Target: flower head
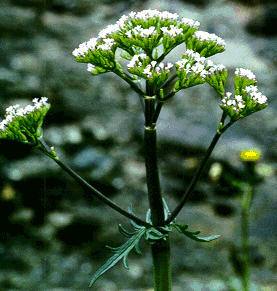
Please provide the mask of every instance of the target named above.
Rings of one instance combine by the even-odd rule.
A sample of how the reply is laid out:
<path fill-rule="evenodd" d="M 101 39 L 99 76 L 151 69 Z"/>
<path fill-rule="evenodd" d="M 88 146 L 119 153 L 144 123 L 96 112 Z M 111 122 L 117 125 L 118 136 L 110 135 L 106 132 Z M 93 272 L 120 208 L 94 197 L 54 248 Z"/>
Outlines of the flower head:
<path fill-rule="evenodd" d="M 79 45 L 79 47 L 75 49 L 72 53 L 76 60 L 76 61 L 86 63 L 90 63 L 105 70 L 105 72 L 115 69 L 116 66 L 115 59 L 116 41 L 112 38 L 91 38 L 90 40 Z M 104 31 L 102 36 L 105 34 Z"/>
<path fill-rule="evenodd" d="M 200 57 L 200 54 L 189 49 L 183 54 L 182 59 L 182 60 L 176 62 L 175 65 L 176 69 L 176 73 L 178 77 L 178 81 L 176 82 L 174 87 L 176 91 L 180 91 L 179 90 L 201 84 L 205 82 L 205 79 L 208 73 L 206 69 L 205 61 L 206 61 L 205 57 Z"/>
<path fill-rule="evenodd" d="M 163 52 L 165 55 L 178 45 L 188 40 L 199 27 L 199 22 L 184 18 L 180 19 L 178 14 L 165 11 L 161 12 L 157 10 L 153 10 L 149 9 L 138 12 L 132 12 L 127 15 L 123 15 L 115 24 L 109 25 L 105 28 L 101 30 L 96 38 L 92 38 L 88 41 L 81 44 L 72 53 L 78 62 L 89 63 L 97 68 L 102 68 L 97 70 L 89 65 L 89 71 L 94 75 L 118 69 L 119 67 L 115 60 L 115 52 L 118 47 L 132 57 L 135 55 L 145 53 L 148 57 L 152 58 L 153 53 L 161 44 L 163 47 Z M 154 60 L 158 58 L 157 56 Z"/>
<path fill-rule="evenodd" d="M 260 157 L 260 150 L 258 149 L 249 149 L 247 150 L 242 150 L 240 156 L 241 160 L 245 162 L 256 162 Z"/>
<path fill-rule="evenodd" d="M 220 106 L 223 111 L 234 121 L 252 114 L 263 109 L 267 106 L 267 97 L 263 95 L 258 90 L 257 86 L 253 85 L 256 83 L 256 78 L 254 74 L 250 70 L 240 69 L 237 68 L 235 74 L 235 85 L 236 91 L 233 99 L 231 99 L 232 93 L 228 92 L 225 95 L 222 100 L 222 104 Z M 246 85 L 250 83 L 251 85 Z"/>
<path fill-rule="evenodd" d="M 217 65 L 211 64 L 213 65 L 209 66 L 208 73 L 206 77 L 206 82 L 209 83 L 222 97 L 224 94 L 225 87 L 226 83 L 227 75 L 227 70 L 225 66 L 223 64 Z"/>
<path fill-rule="evenodd" d="M 129 72 L 139 77 L 144 79 L 155 88 L 159 88 L 160 85 L 165 82 L 165 81 L 170 75 L 170 70 L 173 66 L 173 64 L 169 62 L 166 65 L 162 62 L 158 64 L 157 61 L 151 61 L 149 57 L 145 54 L 140 54 L 138 55 L 134 55 L 133 57 L 127 66 Z"/>
<path fill-rule="evenodd" d="M 211 34 L 207 32 L 203 31 L 195 31 L 191 38 L 188 40 L 187 47 L 188 49 L 192 49 L 197 52 L 202 56 L 208 57 L 221 52 L 225 51 L 225 47 L 226 45 L 225 41 L 216 35 L 215 34 Z"/>
<path fill-rule="evenodd" d="M 34 105 L 28 105 L 24 108 L 22 108 L 18 105 L 11 106 L 6 109 L 6 113 L 5 118 L 0 124 L 0 138 L 3 138 L 31 144 L 36 145 L 38 144 L 37 140 L 42 136 L 41 125 L 42 127 L 43 120 L 47 112 L 50 108 L 50 104 L 47 103 L 47 97 L 41 97 L 40 101 L 38 98 L 33 99 Z"/>

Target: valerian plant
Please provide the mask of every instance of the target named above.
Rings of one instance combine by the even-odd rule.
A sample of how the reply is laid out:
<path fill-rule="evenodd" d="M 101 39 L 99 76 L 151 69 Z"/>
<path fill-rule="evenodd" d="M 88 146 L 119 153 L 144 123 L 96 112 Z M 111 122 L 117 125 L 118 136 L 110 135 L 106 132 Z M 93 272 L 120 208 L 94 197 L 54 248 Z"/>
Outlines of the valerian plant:
<path fill-rule="evenodd" d="M 144 149 L 146 171 L 147 191 L 150 208 L 144 220 L 136 216 L 130 207 L 128 211 L 116 204 L 88 183 L 61 161 L 54 149 L 45 143 L 41 129 L 44 117 L 50 108 L 46 97 L 33 100 L 34 104 L 21 109 L 19 105 L 7 107 L 5 119 L 0 123 L 0 137 L 30 144 L 36 147 L 53 160 L 85 188 L 115 210 L 130 219 L 134 232 L 128 232 L 120 225 L 118 231 L 129 239 L 121 247 L 108 247 L 114 255 L 93 275 L 90 286 L 102 275 L 122 259 L 126 268 L 128 268 L 127 258 L 130 251 L 134 248 L 140 254 L 139 241 L 143 238 L 150 244 L 153 261 L 153 267 L 154 287 L 156 291 L 171 291 L 170 232 L 174 229 L 189 238 L 199 242 L 207 242 L 217 239 L 219 235 L 204 237 L 199 236 L 200 231 L 190 231 L 188 224 L 178 224 L 176 220 L 178 215 L 183 208 L 194 188 L 210 155 L 222 134 L 234 123 L 243 118 L 263 109 L 267 106 L 267 98 L 258 91 L 256 77 L 250 70 L 239 68 L 235 70 L 234 93 L 232 98 L 232 92 L 225 92 L 225 87 L 227 76 L 227 68 L 222 64 L 215 64 L 207 58 L 225 50 L 225 41 L 216 35 L 199 30 L 200 22 L 185 18 L 180 18 L 177 13 L 161 12 L 154 10 L 146 10 L 139 12 L 132 12 L 128 15 L 123 15 L 116 23 L 100 31 L 97 37 L 81 44 L 72 53 L 78 63 L 88 63 L 87 70 L 93 76 L 111 72 L 123 79 L 138 95 L 141 101 L 145 118 Z M 159 175 L 157 163 L 157 140 L 156 125 L 161 111 L 166 101 L 173 98 L 179 91 L 206 83 L 213 87 L 220 97 L 222 113 L 218 128 L 205 156 L 183 196 L 176 207 L 170 212 L 161 193 Z M 176 63 L 164 62 L 165 58 L 174 48 L 183 43 L 187 44 L 186 49 Z M 122 58 L 128 61 L 127 67 L 123 67 L 117 59 L 119 50 Z"/>

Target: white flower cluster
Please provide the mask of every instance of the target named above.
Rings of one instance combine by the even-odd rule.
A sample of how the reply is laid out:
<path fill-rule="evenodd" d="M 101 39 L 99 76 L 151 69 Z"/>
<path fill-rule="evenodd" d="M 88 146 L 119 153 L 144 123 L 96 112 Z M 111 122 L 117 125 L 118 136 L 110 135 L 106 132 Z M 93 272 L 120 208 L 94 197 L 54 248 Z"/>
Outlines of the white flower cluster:
<path fill-rule="evenodd" d="M 205 57 L 201 57 L 199 53 L 198 52 L 194 52 L 192 49 L 188 49 L 183 55 L 186 59 L 201 63 L 203 63 L 204 65 Z"/>
<path fill-rule="evenodd" d="M 218 72 L 220 72 L 224 70 L 226 70 L 226 68 L 223 64 L 217 65 L 212 64 L 208 71 L 209 76 L 210 75 L 213 75 Z"/>
<path fill-rule="evenodd" d="M 148 56 L 145 54 L 137 54 L 139 55 L 134 55 L 133 57 L 127 66 L 128 70 L 131 72 L 133 72 L 132 68 L 133 69 L 139 70 L 142 74 L 146 75 L 149 80 L 153 77 L 153 74 L 157 75 L 161 75 L 161 74 L 166 72 L 169 73 L 171 67 L 172 69 L 173 65 L 170 61 L 166 65 L 162 63 L 157 64 L 157 62 L 156 61 L 152 61 L 146 65 L 143 61 L 148 59 Z"/>
<path fill-rule="evenodd" d="M 87 42 L 85 42 L 79 45 L 79 47 L 77 48 L 72 52 L 73 56 L 77 57 L 82 56 L 80 57 L 85 57 L 89 52 L 90 51 L 99 50 L 99 49 L 103 51 L 111 51 L 112 48 L 115 43 L 115 40 L 111 38 L 106 38 L 101 42 L 100 43 L 98 38 L 92 38 Z"/>
<path fill-rule="evenodd" d="M 218 45 L 222 46 L 224 48 L 226 45 L 225 41 L 221 38 L 214 34 L 211 34 L 207 32 L 203 31 L 196 31 L 193 36 L 197 38 L 198 40 L 203 41 L 210 41 L 214 42 Z"/>
<path fill-rule="evenodd" d="M 156 61 L 152 61 L 151 63 L 147 65 L 145 69 L 143 71 L 144 74 L 146 74 L 148 79 L 151 79 L 153 75 L 152 71 L 153 72 L 159 75 L 163 73 L 165 71 L 170 72 L 170 68 L 174 67 L 173 66 L 173 64 L 169 62 L 166 66 L 162 63 L 161 63 L 157 65 L 157 63 Z"/>
<path fill-rule="evenodd" d="M 182 18 L 181 21 L 183 23 L 186 25 L 188 25 L 192 27 L 197 28 L 200 26 L 200 22 L 196 21 L 191 20 L 193 19 L 186 18 Z"/>
<path fill-rule="evenodd" d="M 177 70 L 182 71 L 183 71 L 187 74 L 190 73 L 195 74 L 199 74 L 200 78 L 205 79 L 205 78 L 208 73 L 208 72 L 205 68 L 205 57 L 200 57 L 200 54 L 191 50 L 186 50 L 186 51 L 183 56 L 184 57 L 182 60 L 178 61 L 175 63 Z"/>
<path fill-rule="evenodd" d="M 232 94 L 231 92 L 227 92 L 225 97 L 222 100 L 222 105 L 225 107 L 230 106 L 228 107 L 232 106 L 232 109 L 238 113 L 239 113 L 239 111 L 245 107 L 245 105 L 244 103 L 241 95 L 236 95 L 234 96 L 234 100 L 230 99 L 230 98 Z"/>
<path fill-rule="evenodd" d="M 163 31 L 164 35 L 168 35 L 170 37 L 175 37 L 179 35 L 183 32 L 183 29 L 181 28 L 179 28 L 173 25 L 170 25 L 169 29 L 168 27 L 162 27 L 161 30 Z"/>
<path fill-rule="evenodd" d="M 96 66 L 90 63 L 87 65 L 87 71 L 90 72 L 96 71 Z"/>
<path fill-rule="evenodd" d="M 157 35 L 156 27 L 152 26 L 146 29 L 143 29 L 141 25 L 139 25 L 130 30 L 126 31 L 126 36 L 129 38 L 131 38 L 139 36 L 145 38 L 147 38 L 152 35 Z"/>
<path fill-rule="evenodd" d="M 177 20 L 179 16 L 178 15 L 177 13 L 173 13 L 175 14 L 165 11 L 161 12 L 157 10 L 153 10 L 149 9 L 150 10 L 145 10 L 138 12 L 132 12 L 128 15 L 132 18 L 139 20 L 147 21 L 151 18 L 157 17 L 161 19 L 162 20 L 166 19 L 173 20 Z M 125 15 L 122 17 L 126 19 L 126 16 Z"/>
<path fill-rule="evenodd" d="M 258 92 L 258 90 L 257 86 L 251 85 L 246 87 L 245 87 L 244 91 L 250 96 L 252 100 L 259 104 L 263 104 L 267 103 L 267 97 L 260 92 Z"/>
<path fill-rule="evenodd" d="M 139 55 L 134 55 L 129 63 L 128 65 L 127 63 L 127 68 L 129 69 L 137 67 L 141 67 L 142 65 L 141 59 L 142 60 L 143 60 L 147 58 L 147 55 L 145 54 L 137 54 Z"/>
<path fill-rule="evenodd" d="M 253 85 L 249 85 L 251 86 L 246 86 L 242 91 L 242 95 L 235 95 L 233 101 L 231 98 L 232 93 L 228 92 L 227 92 L 225 96 L 222 100 L 221 108 L 227 111 L 231 118 L 235 116 L 236 117 L 244 117 L 263 109 L 267 106 L 267 97 L 261 94 L 261 92 L 258 92 L 258 88 Z"/>
<path fill-rule="evenodd" d="M 117 24 L 109 25 L 100 31 L 97 38 L 92 38 L 88 41 L 81 44 L 72 53 L 74 57 L 85 57 L 91 51 L 99 50 L 110 51 L 117 42 L 118 37 L 126 37 L 130 39 L 138 37 L 142 37 L 143 39 L 147 39 L 153 35 L 158 35 L 158 27 L 166 36 L 175 37 L 183 33 L 183 29 L 177 26 L 177 21 L 179 17 L 177 13 L 170 13 L 166 11 L 160 12 L 156 10 L 144 10 L 140 12 L 131 12 L 128 16 L 124 15 L 115 23 Z M 181 23 L 196 29 L 200 24 L 198 21 L 194 22 L 193 20 L 186 18 L 182 18 L 180 22 Z M 145 23 L 149 21 L 153 21 L 153 25 L 148 27 L 144 27 L 140 24 Z M 163 27 L 162 25 L 168 25 Z"/>
<path fill-rule="evenodd" d="M 245 77 L 252 80 L 256 80 L 256 76 L 251 72 L 251 70 L 240 68 L 236 68 L 235 73 L 235 75 L 242 77 Z"/>
<path fill-rule="evenodd" d="M 28 105 L 24 108 L 20 108 L 20 105 L 14 105 L 7 108 L 6 111 L 5 119 L 0 123 L 0 131 L 5 131 L 7 128 L 8 124 L 13 122 L 13 120 L 17 117 L 26 117 L 28 114 L 44 108 L 49 105 L 47 102 L 48 98 L 46 97 L 42 97 L 41 99 L 35 98 L 32 100 L 34 104 L 34 106 L 30 105 Z"/>
<path fill-rule="evenodd" d="M 111 34 L 118 32 L 120 30 L 120 26 L 118 21 L 117 23 L 119 24 L 115 24 L 109 25 L 104 29 L 100 30 L 100 32 L 98 34 L 98 38 L 103 39 L 108 38 L 106 37 L 113 35 Z"/>

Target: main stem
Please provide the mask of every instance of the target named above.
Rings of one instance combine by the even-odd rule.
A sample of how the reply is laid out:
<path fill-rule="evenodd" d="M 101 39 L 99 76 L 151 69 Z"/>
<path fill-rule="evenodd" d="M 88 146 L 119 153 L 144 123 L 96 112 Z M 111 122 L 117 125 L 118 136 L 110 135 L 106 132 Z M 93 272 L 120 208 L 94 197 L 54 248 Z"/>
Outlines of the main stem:
<path fill-rule="evenodd" d="M 145 126 L 144 144 L 145 158 L 148 195 L 151 213 L 151 219 L 154 226 L 164 226 L 165 220 L 164 207 L 160 187 L 158 168 L 157 161 L 157 145 L 156 128 L 146 127 Z M 161 239 L 156 243 L 152 245 L 153 270 L 154 276 L 154 285 L 155 291 L 171 291 L 171 275 L 170 252 L 170 247 L 169 236 L 165 239 Z"/>

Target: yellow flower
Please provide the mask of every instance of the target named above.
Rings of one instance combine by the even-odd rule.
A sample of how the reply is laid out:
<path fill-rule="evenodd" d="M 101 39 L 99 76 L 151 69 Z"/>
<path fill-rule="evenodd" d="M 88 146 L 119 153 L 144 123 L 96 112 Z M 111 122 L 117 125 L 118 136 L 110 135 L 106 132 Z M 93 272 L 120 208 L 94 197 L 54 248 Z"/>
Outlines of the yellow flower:
<path fill-rule="evenodd" d="M 260 155 L 260 153 L 258 149 L 253 149 L 251 150 L 245 150 L 241 151 L 240 157 L 242 161 L 251 162 L 257 161 L 259 159 Z"/>

